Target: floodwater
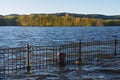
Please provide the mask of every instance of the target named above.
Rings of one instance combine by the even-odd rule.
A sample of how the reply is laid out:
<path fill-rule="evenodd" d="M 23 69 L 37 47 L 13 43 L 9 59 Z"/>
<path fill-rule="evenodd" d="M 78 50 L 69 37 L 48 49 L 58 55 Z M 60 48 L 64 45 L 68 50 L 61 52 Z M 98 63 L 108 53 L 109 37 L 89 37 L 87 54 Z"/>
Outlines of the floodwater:
<path fill-rule="evenodd" d="M 56 66 L 52 67 L 52 66 L 41 68 L 32 69 L 29 74 L 27 74 L 21 71 L 22 72 L 17 72 L 10 74 L 4 78 L 6 79 L 4 80 L 120 80 L 120 62 L 119 60 L 120 56 L 116 56 L 118 57 L 104 58 L 100 58 L 95 61 L 92 62 L 88 64 L 84 64 L 87 62 L 82 61 L 82 64 L 78 65 L 74 64 L 67 65 L 64 67 L 60 67 Z M 0 75 L 0 79 L 2 79 L 2 75 Z"/>
<path fill-rule="evenodd" d="M 6 27 L 2 26 L 4 27 L 0 27 L 0 48 L 4 48 L 19 47 L 23 47 L 28 43 L 31 45 L 49 46 L 52 45 L 60 45 L 69 43 L 74 42 L 79 42 L 80 40 L 83 42 L 87 41 L 106 40 L 112 40 L 115 38 L 119 39 L 120 35 L 120 27 L 113 27 L 115 26 L 109 27 L 68 27 L 17 27 L 19 26 L 13 27 Z M 4 75 L 5 80 L 120 80 L 120 56 L 114 56 L 110 58 L 98 58 L 92 61 L 92 62 L 88 64 L 84 61 L 83 60 L 81 65 L 71 64 L 61 68 L 56 66 L 57 67 L 52 67 L 41 69 L 34 69 L 31 74 L 23 74 L 22 72 L 18 74 L 16 73 L 5 76 Z M 0 73 L 1 74 L 0 79 L 2 79 L 2 74 Z M 11 75 L 14 76 L 14 75 L 17 77 L 11 77 Z"/>

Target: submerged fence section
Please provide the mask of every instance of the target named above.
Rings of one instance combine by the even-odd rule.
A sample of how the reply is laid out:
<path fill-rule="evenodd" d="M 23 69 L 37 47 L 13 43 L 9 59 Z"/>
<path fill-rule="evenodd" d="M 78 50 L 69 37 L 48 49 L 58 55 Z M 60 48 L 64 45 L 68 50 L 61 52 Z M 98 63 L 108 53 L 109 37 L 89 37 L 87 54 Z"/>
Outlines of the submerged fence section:
<path fill-rule="evenodd" d="M 73 44 L 64 45 L 58 46 L 47 46 L 49 47 L 43 46 L 35 46 L 31 47 L 30 55 L 29 59 L 30 57 L 30 61 L 29 65 L 34 68 L 36 69 L 37 68 L 42 68 L 40 69 L 45 68 L 51 66 L 59 66 L 59 59 L 60 61 L 59 53 L 62 54 L 66 55 L 65 56 L 65 57 L 64 61 L 66 65 L 67 64 L 71 63 L 76 60 L 79 59 L 80 56 L 78 55 L 80 54 L 79 51 L 80 51 L 79 44 L 75 43 Z"/>
<path fill-rule="evenodd" d="M 120 51 L 120 41 L 116 40 L 107 41 L 103 41 L 87 42 L 73 43 L 64 45 L 56 46 L 30 46 L 28 43 L 26 47 L 14 48 L 4 49 L 0 49 L 0 75 L 4 76 L 5 77 L 9 75 L 15 76 L 13 75 L 16 74 L 25 73 L 29 73 L 33 70 L 41 69 L 47 68 L 53 66 L 59 66 L 60 57 L 59 57 L 58 53 L 62 53 L 65 54 L 65 58 L 64 59 L 65 65 L 70 64 L 75 64 L 75 61 L 82 61 L 82 63 L 87 64 L 95 64 L 99 58 L 105 57 L 110 58 L 108 57 L 113 57 L 119 55 Z"/>
<path fill-rule="evenodd" d="M 25 73 L 26 68 L 25 70 L 26 66 L 26 48 L 24 47 L 20 48 L 16 48 L 4 49 L 0 49 L 0 80 L 2 76 L 3 77 L 4 75 L 4 78 L 8 76 L 9 74 L 12 75 L 12 73 L 16 73 L 20 71 L 24 71 Z"/>

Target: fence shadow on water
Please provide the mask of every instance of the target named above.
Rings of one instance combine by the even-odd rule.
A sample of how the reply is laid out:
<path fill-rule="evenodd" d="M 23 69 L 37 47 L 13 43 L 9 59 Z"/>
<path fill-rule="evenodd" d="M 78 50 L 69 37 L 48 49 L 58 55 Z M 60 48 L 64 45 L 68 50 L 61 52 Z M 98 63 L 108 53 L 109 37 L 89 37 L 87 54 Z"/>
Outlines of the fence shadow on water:
<path fill-rule="evenodd" d="M 30 46 L 28 43 L 26 47 L 12 48 L 4 49 L 0 49 L 0 79 L 11 78 L 17 79 L 18 78 L 22 78 L 27 79 L 29 76 L 34 77 L 40 74 L 40 72 L 43 72 L 47 70 L 49 72 L 54 69 L 57 69 L 54 67 L 59 67 L 59 57 L 57 53 L 64 53 L 65 55 L 65 60 L 64 58 L 65 65 L 75 65 L 77 60 L 83 62 L 79 65 L 87 65 L 89 64 L 94 66 L 95 65 L 100 65 L 98 64 L 101 58 L 102 59 L 108 59 L 112 57 L 119 56 L 120 48 L 120 41 L 116 40 L 106 41 L 101 41 L 87 42 L 73 43 L 64 45 L 56 46 Z"/>

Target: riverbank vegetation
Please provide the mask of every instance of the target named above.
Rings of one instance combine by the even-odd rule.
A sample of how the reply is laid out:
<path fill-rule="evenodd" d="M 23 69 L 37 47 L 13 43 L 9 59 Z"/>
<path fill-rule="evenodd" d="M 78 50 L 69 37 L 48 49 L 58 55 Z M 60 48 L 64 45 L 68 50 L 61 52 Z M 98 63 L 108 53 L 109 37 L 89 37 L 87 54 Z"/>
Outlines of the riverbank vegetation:
<path fill-rule="evenodd" d="M 120 16 L 113 16 L 97 15 L 96 14 L 90 15 L 79 14 L 63 13 L 58 13 L 54 14 L 38 14 L 22 15 L 14 15 L 16 14 L 3 16 L 1 14 L 0 18 L 0 26 L 120 26 Z"/>

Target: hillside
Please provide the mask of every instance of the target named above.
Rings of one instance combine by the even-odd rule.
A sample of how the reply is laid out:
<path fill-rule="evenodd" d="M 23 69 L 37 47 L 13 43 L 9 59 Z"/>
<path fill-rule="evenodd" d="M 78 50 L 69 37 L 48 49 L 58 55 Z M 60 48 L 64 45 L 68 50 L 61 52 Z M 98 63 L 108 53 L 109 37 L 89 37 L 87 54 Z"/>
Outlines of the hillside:
<path fill-rule="evenodd" d="M 65 13 L 59 13 L 43 14 L 38 14 L 22 15 L 17 14 L 3 15 L 5 16 L 1 15 L 0 16 L 0 26 L 120 26 L 120 15 L 113 15 L 111 16 L 99 14 L 81 14 L 71 13 L 67 13 L 63 12 Z"/>

